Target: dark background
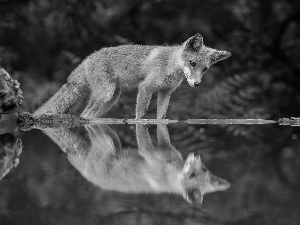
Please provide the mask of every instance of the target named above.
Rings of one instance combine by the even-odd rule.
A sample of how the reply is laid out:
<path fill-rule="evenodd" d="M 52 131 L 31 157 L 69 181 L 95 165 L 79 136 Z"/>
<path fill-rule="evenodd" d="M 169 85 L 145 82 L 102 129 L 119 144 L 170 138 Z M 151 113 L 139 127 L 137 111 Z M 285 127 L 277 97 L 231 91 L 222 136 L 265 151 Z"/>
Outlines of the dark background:
<path fill-rule="evenodd" d="M 179 44 L 197 32 L 201 33 L 207 46 L 232 52 L 233 57 L 219 63 L 210 69 L 199 89 L 189 88 L 185 82 L 172 98 L 172 103 L 168 114 L 168 118 L 202 118 L 206 117 L 221 118 L 274 118 L 295 116 L 299 115 L 299 100 L 300 71 L 299 58 L 300 46 L 299 42 L 300 4 L 297 0 L 282 1 L 278 0 L 252 1 L 243 0 L 235 1 L 208 0 L 196 1 L 159 0 L 155 1 L 132 0 L 108 1 L 42 0 L 38 1 L 0 0 L 0 49 L 1 65 L 15 78 L 21 81 L 25 99 L 23 106 L 24 110 L 33 111 L 55 92 L 66 80 L 71 71 L 88 55 L 105 46 L 114 46 L 122 44 L 152 44 L 156 45 Z M 122 96 L 120 102 L 109 115 L 116 117 L 132 116 L 134 112 L 135 93 Z M 151 107 L 150 116 L 155 107 Z"/>
<path fill-rule="evenodd" d="M 196 33 L 201 33 L 207 46 L 232 52 L 232 57 L 213 66 L 204 77 L 200 88 L 190 88 L 186 81 L 172 95 L 167 117 L 171 119 L 206 118 L 246 118 L 277 119 L 285 117 L 300 117 L 300 28 L 300 1 L 294 0 L 188 0 L 158 0 L 154 1 L 136 0 L 77 1 L 73 0 L 0 0 L 0 64 L 14 78 L 20 81 L 24 96 L 23 105 L 17 110 L 33 112 L 65 83 L 70 73 L 86 56 L 103 47 L 124 44 L 142 44 L 165 45 L 179 44 Z M 212 197 L 206 203 L 214 216 L 220 215 L 224 220 L 244 224 L 283 224 L 289 219 L 291 224 L 299 224 L 298 210 L 300 181 L 299 142 L 300 129 L 296 127 L 237 126 L 171 126 L 170 131 L 173 144 L 186 156 L 189 152 L 209 148 L 211 158 L 207 157 L 208 166 L 235 184 L 225 197 Z M 74 170 L 70 175 L 70 166 L 58 148 L 43 135 L 32 132 L 24 135 L 23 163 L 0 184 L 0 224 L 17 224 L 20 220 L 29 224 L 49 222 L 51 218 L 59 224 L 91 224 L 97 221 L 117 223 L 127 218 L 127 223 L 147 220 L 150 224 L 173 223 L 207 222 L 204 216 L 184 203 L 180 198 L 176 199 L 179 209 L 175 210 L 170 197 L 162 204 L 159 197 L 124 197 L 122 202 L 118 194 L 101 194 L 94 189 L 86 188 L 83 180 Z M 118 103 L 105 116 L 118 118 L 133 118 L 136 95 L 135 91 L 128 93 L 123 93 Z M 119 126 L 117 130 L 124 146 L 136 146 L 133 127 Z M 155 99 L 150 105 L 148 117 L 155 117 Z M 128 203 L 137 212 L 115 213 L 129 208 Z M 116 211 L 102 213 L 106 205 Z M 90 206 L 94 193 L 98 193 L 98 199 Z M 9 179 L 22 177 L 10 183 Z M 82 203 L 82 208 L 75 208 Z M 88 221 L 92 214 L 93 221 Z M 150 127 L 151 132 L 156 127 Z M 31 171 L 41 171 L 36 174 Z"/>

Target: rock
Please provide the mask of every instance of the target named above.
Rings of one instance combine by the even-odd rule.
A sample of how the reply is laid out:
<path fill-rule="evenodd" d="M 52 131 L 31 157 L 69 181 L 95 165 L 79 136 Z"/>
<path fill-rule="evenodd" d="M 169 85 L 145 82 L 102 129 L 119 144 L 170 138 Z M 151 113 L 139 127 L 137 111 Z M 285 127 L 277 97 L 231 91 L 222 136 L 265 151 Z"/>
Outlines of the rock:
<path fill-rule="evenodd" d="M 11 133 L 15 132 L 18 128 L 18 114 L 16 113 L 12 113 L 8 114 L 3 114 L 1 119 L 0 117 L 0 135 L 7 133 Z M 1 138 L 0 141 L 1 143 Z"/>
<path fill-rule="evenodd" d="M 2 68 L 0 68 L 0 117 L 3 112 L 11 110 L 21 105 L 23 98 L 22 93 L 19 82 L 11 78 L 11 76 Z"/>
<path fill-rule="evenodd" d="M 19 163 L 19 157 L 22 151 L 22 144 L 20 139 L 15 137 L 13 134 L 3 134 L 5 135 L 0 135 L 0 180 L 13 168 L 17 166 Z"/>

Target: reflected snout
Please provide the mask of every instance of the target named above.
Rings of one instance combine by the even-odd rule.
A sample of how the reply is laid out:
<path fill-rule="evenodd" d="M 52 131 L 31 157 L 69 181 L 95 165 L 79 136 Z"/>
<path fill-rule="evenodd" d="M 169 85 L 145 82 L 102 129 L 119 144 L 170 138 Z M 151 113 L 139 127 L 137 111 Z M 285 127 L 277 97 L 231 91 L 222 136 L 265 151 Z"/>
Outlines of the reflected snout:
<path fill-rule="evenodd" d="M 223 190 L 226 190 L 230 188 L 231 187 L 231 183 L 228 181 L 224 179 L 218 178 L 221 180 L 223 181 L 221 181 Z"/>
<path fill-rule="evenodd" d="M 193 153 L 194 157 L 200 157 L 200 153 L 196 152 Z"/>
<path fill-rule="evenodd" d="M 226 190 L 231 187 L 231 183 L 224 179 L 218 177 L 214 175 L 211 175 L 211 183 L 215 190 L 213 191 L 222 191 Z"/>

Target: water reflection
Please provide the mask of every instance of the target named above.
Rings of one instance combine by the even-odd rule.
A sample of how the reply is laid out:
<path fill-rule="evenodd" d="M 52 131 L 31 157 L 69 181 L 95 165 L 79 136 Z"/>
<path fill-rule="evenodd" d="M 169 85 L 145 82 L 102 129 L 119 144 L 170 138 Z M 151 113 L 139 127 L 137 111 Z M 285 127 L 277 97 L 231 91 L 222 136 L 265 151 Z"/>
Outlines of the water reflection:
<path fill-rule="evenodd" d="M 14 134 L 4 134 L 0 135 L 0 182 L 8 172 L 19 164 L 19 157 L 22 151 L 22 144 L 20 139 L 16 138 Z"/>
<path fill-rule="evenodd" d="M 276 133 L 290 134 L 290 127 L 270 127 L 268 137 L 279 139 L 271 145 L 254 139 L 251 143 L 239 138 L 231 138 L 225 135 L 200 136 L 196 131 L 200 126 L 169 125 L 172 141 L 171 145 L 167 127 L 161 124 L 148 126 L 150 133 L 144 125 L 116 125 L 112 128 L 118 131 L 118 135 L 107 125 L 93 125 L 69 129 L 65 128 L 46 129 L 44 131 L 56 144 L 39 131 L 24 132 L 22 139 L 24 147 L 19 166 L 7 174 L 12 165 L 17 164 L 21 147 L 16 136 L 5 134 L 0 137 L 4 141 L 0 143 L 0 174 L 6 174 L 0 184 L 0 224 L 19 224 L 20 220 L 24 224 L 46 224 L 49 218 L 55 218 L 52 223 L 68 224 L 208 224 L 296 224 L 300 221 L 299 206 L 300 197 L 299 193 L 299 150 L 300 141 L 293 132 L 290 141 L 283 142 Z M 205 195 L 203 205 L 199 206 L 204 194 L 213 191 L 225 189 L 230 185 L 223 179 L 218 179 L 210 173 L 202 163 L 201 159 L 215 173 L 230 180 L 233 184 L 227 192 Z M 211 149 L 201 154 L 201 158 L 188 152 L 206 149 Z M 201 133 L 208 134 L 209 127 L 201 127 Z M 156 138 L 150 138 L 149 133 L 158 134 Z M 2 131 L 14 130 L 1 127 Z M 186 204 L 187 201 L 199 204 Z"/>
<path fill-rule="evenodd" d="M 125 193 L 169 193 L 181 195 L 190 203 L 196 203 L 201 204 L 203 199 L 204 194 L 228 189 L 231 186 L 229 182 L 216 176 L 209 171 L 202 162 L 199 154 L 190 153 L 185 162 L 179 151 L 175 149 L 171 143 L 166 125 L 157 124 L 157 135 L 158 145 L 156 148 L 152 143 L 151 138 L 145 125 L 136 125 L 136 132 L 138 149 L 130 148 L 122 148 L 118 135 L 109 127 L 105 125 L 86 125 L 85 128 L 68 129 L 46 130 L 45 133 L 60 146 L 61 149 L 68 154 L 68 158 L 72 165 L 88 180 L 103 189 L 117 191 Z"/>

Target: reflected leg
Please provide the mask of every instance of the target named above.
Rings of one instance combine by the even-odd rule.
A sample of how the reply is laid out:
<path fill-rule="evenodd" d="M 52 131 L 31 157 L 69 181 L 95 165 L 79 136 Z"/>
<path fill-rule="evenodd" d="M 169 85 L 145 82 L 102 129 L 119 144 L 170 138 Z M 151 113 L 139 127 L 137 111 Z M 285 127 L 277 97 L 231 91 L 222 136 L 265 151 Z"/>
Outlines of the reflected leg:
<path fill-rule="evenodd" d="M 166 124 L 158 124 L 157 127 L 157 133 L 158 145 L 158 149 L 163 156 L 169 161 L 176 162 L 179 166 L 182 161 L 183 160 L 180 152 L 172 145 L 170 141 L 169 134 Z"/>
<path fill-rule="evenodd" d="M 170 144 L 170 140 L 168 130 L 166 124 L 157 124 L 157 133 L 158 147 L 161 148 L 167 148 L 172 149 L 173 147 L 171 143 Z"/>
<path fill-rule="evenodd" d="M 92 125 L 84 125 L 87 130 L 92 143 L 95 146 L 101 146 L 105 145 L 105 141 L 107 146 L 107 147 L 103 149 L 108 152 L 105 152 L 108 154 L 120 152 L 122 147 L 121 144 L 119 137 L 114 130 L 113 130 L 107 125 L 101 124 L 103 125 L 96 124 Z M 108 144 L 110 139 L 113 144 L 114 145 Z"/>
<path fill-rule="evenodd" d="M 136 127 L 136 132 L 138 145 L 139 151 L 144 152 L 150 151 L 154 149 L 154 147 L 151 140 L 148 130 L 146 126 L 146 125 L 141 124 L 137 124 Z"/>

